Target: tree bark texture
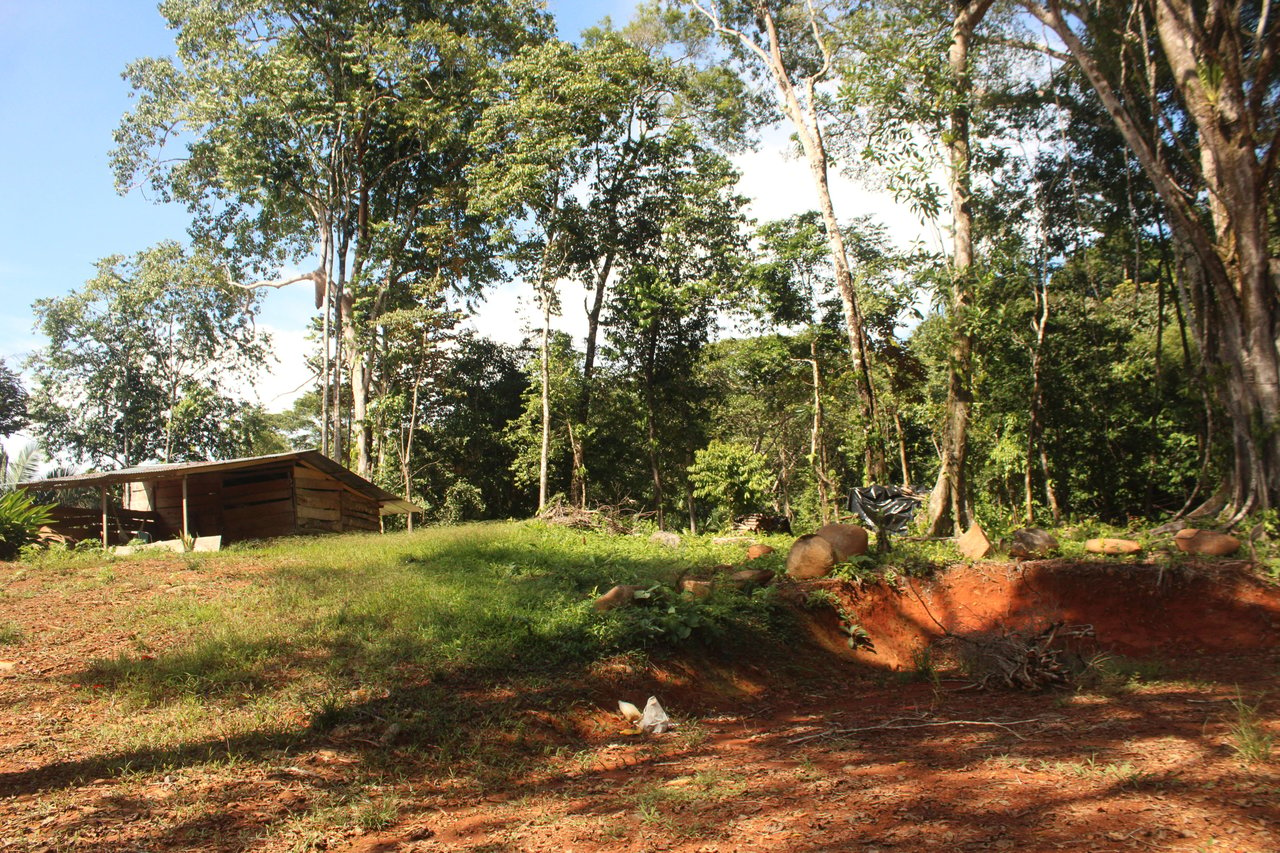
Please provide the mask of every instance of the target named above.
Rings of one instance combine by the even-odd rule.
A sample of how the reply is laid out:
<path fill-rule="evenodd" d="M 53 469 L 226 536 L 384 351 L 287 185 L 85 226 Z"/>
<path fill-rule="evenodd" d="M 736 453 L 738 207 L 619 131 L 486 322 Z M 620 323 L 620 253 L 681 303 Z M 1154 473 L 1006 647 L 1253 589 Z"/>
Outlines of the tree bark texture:
<path fill-rule="evenodd" d="M 809 106 L 803 104 L 787 67 L 773 11 L 763 3 L 755 3 L 755 12 L 766 36 L 766 45 L 760 46 L 746 33 L 723 25 L 714 13 L 695 3 L 695 7 L 713 24 L 718 32 L 736 39 L 763 62 L 776 87 L 780 106 L 796 132 L 812 177 L 824 223 L 837 285 L 842 300 L 855 383 L 868 433 L 865 455 L 864 482 L 884 482 L 888 476 L 884 443 L 880 436 L 876 398 L 870 375 L 867 339 L 854 279 L 829 187 L 829 159 L 814 101 L 817 83 L 826 77 L 830 63 L 826 45 L 818 34 L 816 22 L 811 19 L 814 38 L 826 61 L 821 69 L 803 81 Z"/>
<path fill-rule="evenodd" d="M 1196 194 L 1181 187 L 1161 151 L 1159 133 L 1136 117 L 1099 60 L 1068 23 L 1064 5 L 1056 0 L 1041 4 L 1024 0 L 1025 7 L 1061 37 L 1164 203 L 1177 241 L 1184 246 L 1195 333 L 1203 358 L 1217 364 L 1209 371 L 1231 431 L 1231 461 L 1224 478 L 1225 515 L 1234 523 L 1247 514 L 1280 505 L 1280 286 L 1271 267 L 1268 202 L 1276 176 L 1277 142 L 1267 99 L 1276 82 L 1276 63 L 1280 45 L 1280 25 L 1269 2 L 1262 5 L 1257 23 L 1246 27 L 1239 5 L 1221 1 L 1153 0 L 1140 13 L 1154 16 L 1157 49 L 1166 61 L 1176 89 L 1197 134 L 1199 172 L 1208 210 L 1207 218 L 1196 205 Z"/>
<path fill-rule="evenodd" d="M 952 207 L 953 245 L 950 304 L 952 335 L 948 363 L 948 386 L 940 451 L 941 462 L 937 481 L 929 500 L 929 536 L 943 536 L 966 529 L 970 523 L 967 471 L 967 443 L 972 404 L 972 362 L 974 342 L 968 315 L 974 300 L 970 135 L 970 104 L 971 84 L 969 50 L 974 30 L 991 4 L 991 0 L 975 2 L 957 2 L 953 7 L 954 17 L 949 57 L 953 101 L 946 140 L 950 163 L 949 185 Z"/>
<path fill-rule="evenodd" d="M 542 297 L 543 301 L 543 326 L 540 350 L 541 441 L 540 450 L 539 494 L 538 507 L 540 513 L 546 507 L 548 496 L 549 463 L 551 426 L 550 403 L 550 364 L 549 366 L 551 303 L 549 295 L 544 293 Z"/>

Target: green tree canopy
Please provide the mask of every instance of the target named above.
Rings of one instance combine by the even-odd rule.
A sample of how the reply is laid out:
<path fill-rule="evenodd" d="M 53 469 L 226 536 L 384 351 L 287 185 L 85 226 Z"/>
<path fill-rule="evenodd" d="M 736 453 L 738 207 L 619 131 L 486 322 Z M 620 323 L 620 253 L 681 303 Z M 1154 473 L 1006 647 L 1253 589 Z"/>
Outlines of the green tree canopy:
<path fill-rule="evenodd" d="M 232 425 L 242 413 L 247 380 L 266 361 L 269 339 L 254 328 L 253 300 L 246 306 L 245 293 L 228 288 L 221 272 L 206 253 L 188 251 L 170 241 L 128 257 L 114 256 L 99 261 L 97 275 L 69 296 L 36 300 L 37 327 L 50 343 L 33 354 L 28 363 L 37 380 L 30 411 L 44 448 L 51 454 L 97 465 L 129 466 L 150 460 L 170 461 L 216 457 L 235 450 Z"/>

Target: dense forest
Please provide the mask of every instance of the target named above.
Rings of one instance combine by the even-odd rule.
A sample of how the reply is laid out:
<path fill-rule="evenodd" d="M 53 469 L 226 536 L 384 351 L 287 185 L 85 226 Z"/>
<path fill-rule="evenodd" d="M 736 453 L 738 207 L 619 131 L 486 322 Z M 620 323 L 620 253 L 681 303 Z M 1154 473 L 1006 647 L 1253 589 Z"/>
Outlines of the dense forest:
<path fill-rule="evenodd" d="M 1280 190 L 1277 178 L 1280 15 L 1267 1 L 1157 0 L 1094 4 L 1048 0 L 654 1 L 567 41 L 531 0 L 165 0 L 175 55 L 137 60 L 124 71 L 135 95 L 111 154 L 118 185 L 190 211 L 189 239 L 99 261 L 97 275 L 70 295 L 36 302 L 37 324 L 49 342 L 28 361 L 29 391 L 0 364 L 1 424 L 9 431 L 26 419 L 50 457 L 99 468 L 317 447 L 361 474 L 428 507 L 431 519 L 527 516 L 553 501 L 651 512 L 661 527 L 718 528 L 743 511 L 783 512 L 804 526 L 831 518 L 852 486 L 900 482 L 930 493 L 927 529 L 940 536 L 971 524 L 1053 523 L 1082 516 L 1118 522 L 1201 510 L 1230 523 L 1280 507 Z M 314 389 L 283 414 L 243 402 L 241 380 L 271 352 L 253 321 L 267 290 L 314 287 Z M 813 179 L 793 189 L 813 212 L 774 221 L 750 218 L 732 158 L 781 127 Z M 947 237 L 945 251 L 901 243 L 870 211 L 843 209 L 828 184 L 840 172 L 887 191 Z M 522 347 L 505 346 L 462 326 L 489 288 L 515 280 L 540 309 L 543 321 Z M 552 318 L 582 311 L 584 338 L 552 331 Z"/>

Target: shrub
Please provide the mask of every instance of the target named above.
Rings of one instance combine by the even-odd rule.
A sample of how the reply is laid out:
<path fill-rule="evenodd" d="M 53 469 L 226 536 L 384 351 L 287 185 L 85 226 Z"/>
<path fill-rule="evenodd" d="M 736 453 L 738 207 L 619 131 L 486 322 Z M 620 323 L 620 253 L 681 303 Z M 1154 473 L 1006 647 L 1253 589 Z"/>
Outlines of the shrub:
<path fill-rule="evenodd" d="M 446 490 L 438 519 L 445 524 L 456 524 L 466 520 L 476 519 L 484 514 L 486 507 L 481 491 L 475 486 L 465 480 L 457 480 Z"/>
<path fill-rule="evenodd" d="M 40 527 L 53 521 L 49 506 L 35 504 L 25 492 L 15 490 L 0 493 L 0 560 L 12 560 L 17 556 L 22 546 L 36 539 Z"/>
<path fill-rule="evenodd" d="M 729 519 L 750 510 L 762 508 L 772 486 L 772 477 L 767 459 L 748 445 L 715 440 L 705 449 L 697 451 L 694 463 L 688 470 L 694 486 L 694 494 L 709 501 L 717 509 L 727 511 Z"/>

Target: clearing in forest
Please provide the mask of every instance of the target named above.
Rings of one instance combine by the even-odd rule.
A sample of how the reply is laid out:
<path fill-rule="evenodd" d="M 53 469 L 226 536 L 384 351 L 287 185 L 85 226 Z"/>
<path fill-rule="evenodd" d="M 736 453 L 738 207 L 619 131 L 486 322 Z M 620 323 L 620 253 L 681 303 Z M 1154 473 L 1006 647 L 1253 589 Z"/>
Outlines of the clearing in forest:
<path fill-rule="evenodd" d="M 824 595 L 718 593 L 704 603 L 659 596 L 665 606 L 595 613 L 591 599 L 614 583 L 669 584 L 686 571 L 742 562 L 745 546 L 692 538 L 671 549 L 644 539 L 519 524 L 490 524 L 389 535 L 287 541 L 211 554 L 116 558 L 89 553 L 0 565 L 0 850 L 198 851 L 621 851 L 1280 850 L 1280 767 L 1274 759 L 1280 666 L 1274 621 L 1280 596 L 1236 567 L 1181 563 L 1170 571 L 1119 562 L 991 564 L 840 589 L 827 580 Z M 951 601 L 972 615 L 993 590 L 1046 589 L 1061 581 L 1094 592 L 1100 618 L 1089 671 L 1071 689 L 1043 692 L 978 691 L 888 626 L 912 619 L 927 634 L 919 602 Z M 1233 604 L 1256 626 L 1223 646 L 1189 630 L 1189 605 L 1229 577 L 1239 590 L 1206 603 L 1207 615 Z M 680 726 L 667 736 L 628 735 L 616 701 L 658 695 Z M 1130 635 L 1106 652 L 1108 624 L 1136 626 L 1167 603 L 1163 635 L 1145 647 Z M 831 640 L 853 617 L 882 644 L 878 657 Z M 1124 590 L 1136 576 L 1159 582 L 1127 601 Z"/>

